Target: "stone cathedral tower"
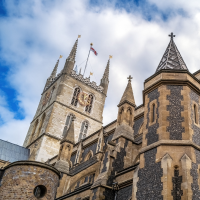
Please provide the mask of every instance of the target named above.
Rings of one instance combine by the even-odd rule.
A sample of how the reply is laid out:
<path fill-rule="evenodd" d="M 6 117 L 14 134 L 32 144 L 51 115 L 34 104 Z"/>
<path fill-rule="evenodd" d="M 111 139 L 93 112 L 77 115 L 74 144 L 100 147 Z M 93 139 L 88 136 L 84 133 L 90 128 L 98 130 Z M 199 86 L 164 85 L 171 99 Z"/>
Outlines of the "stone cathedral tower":
<path fill-rule="evenodd" d="M 102 126 L 102 118 L 103 110 L 109 83 L 109 69 L 110 61 L 109 59 L 99 87 L 95 82 L 90 82 L 90 78 L 84 78 L 82 74 L 75 74 L 74 67 L 78 41 L 77 39 L 69 55 L 61 72 L 57 75 L 57 71 L 59 60 L 58 60 L 50 76 L 47 80 L 35 115 L 28 131 L 24 144 L 24 147 L 30 148 L 30 160 L 34 160 L 44 162 L 58 154 L 60 142 L 71 124 L 72 118 L 75 118 L 74 125 L 75 133 L 75 143 L 101 128 Z"/>

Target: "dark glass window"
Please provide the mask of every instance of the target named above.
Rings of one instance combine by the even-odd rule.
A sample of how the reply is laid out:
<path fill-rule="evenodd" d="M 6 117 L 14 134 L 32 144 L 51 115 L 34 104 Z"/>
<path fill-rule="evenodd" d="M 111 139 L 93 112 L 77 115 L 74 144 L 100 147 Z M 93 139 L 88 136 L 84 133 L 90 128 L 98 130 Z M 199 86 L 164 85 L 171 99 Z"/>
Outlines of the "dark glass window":
<path fill-rule="evenodd" d="M 85 111 L 89 113 L 91 113 L 92 106 L 93 100 L 93 95 L 89 95 L 87 103 L 88 103 L 86 107 L 85 106 Z"/>
<path fill-rule="evenodd" d="M 78 96 L 80 92 L 80 88 L 76 88 L 74 91 L 73 97 L 71 103 L 72 105 L 77 106 L 78 100 Z"/>

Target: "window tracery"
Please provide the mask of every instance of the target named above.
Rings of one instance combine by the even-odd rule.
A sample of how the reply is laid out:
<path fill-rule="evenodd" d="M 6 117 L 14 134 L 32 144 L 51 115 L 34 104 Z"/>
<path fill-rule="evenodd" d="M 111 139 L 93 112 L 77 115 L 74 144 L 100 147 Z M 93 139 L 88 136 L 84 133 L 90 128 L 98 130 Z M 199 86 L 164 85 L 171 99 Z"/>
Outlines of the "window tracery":
<path fill-rule="evenodd" d="M 94 99 L 93 95 L 90 94 L 87 101 L 87 106 L 85 107 L 85 111 L 89 113 L 91 113 L 92 106 L 93 100 Z"/>
<path fill-rule="evenodd" d="M 75 88 L 74 92 L 71 103 L 72 105 L 77 106 L 78 100 L 78 96 L 80 92 L 80 88 L 76 87 L 78 88 Z"/>
<path fill-rule="evenodd" d="M 69 114 L 67 117 L 65 125 L 63 132 L 63 137 L 64 135 L 69 128 L 71 124 L 73 118 L 75 118 L 75 115 L 73 114 Z"/>
<path fill-rule="evenodd" d="M 89 125 L 87 121 L 83 121 L 81 127 L 79 138 L 79 142 L 82 138 L 83 139 L 86 137 L 88 129 L 88 125 Z"/>

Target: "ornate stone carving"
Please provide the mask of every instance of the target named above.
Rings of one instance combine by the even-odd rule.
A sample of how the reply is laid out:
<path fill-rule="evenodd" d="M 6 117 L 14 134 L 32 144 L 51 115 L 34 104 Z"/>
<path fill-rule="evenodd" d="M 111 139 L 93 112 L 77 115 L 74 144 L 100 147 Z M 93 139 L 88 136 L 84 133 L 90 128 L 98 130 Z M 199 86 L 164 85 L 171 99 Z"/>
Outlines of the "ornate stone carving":
<path fill-rule="evenodd" d="M 72 70 L 71 76 L 80 81 L 90 86 L 96 90 L 100 92 L 104 92 L 103 91 L 104 88 L 102 86 L 98 86 L 97 87 L 96 82 L 92 81 L 91 83 L 89 78 L 84 78 L 83 75 L 79 74 L 76 74 L 76 71 Z"/>
<path fill-rule="evenodd" d="M 181 112 L 184 111 L 184 107 L 181 104 L 182 99 L 183 101 L 183 97 L 181 94 L 181 90 L 183 90 L 183 86 L 175 86 L 169 85 L 168 84 L 167 89 L 170 90 L 170 95 L 167 95 L 167 100 L 169 100 L 169 105 L 167 105 L 167 111 L 169 111 L 169 115 L 167 118 L 168 122 L 169 120 L 169 125 L 167 128 L 167 130 L 170 134 L 170 139 L 173 140 L 182 140 L 182 134 L 185 130 L 183 126 L 182 128 L 182 122 L 184 121 L 184 117 L 181 116 Z"/>

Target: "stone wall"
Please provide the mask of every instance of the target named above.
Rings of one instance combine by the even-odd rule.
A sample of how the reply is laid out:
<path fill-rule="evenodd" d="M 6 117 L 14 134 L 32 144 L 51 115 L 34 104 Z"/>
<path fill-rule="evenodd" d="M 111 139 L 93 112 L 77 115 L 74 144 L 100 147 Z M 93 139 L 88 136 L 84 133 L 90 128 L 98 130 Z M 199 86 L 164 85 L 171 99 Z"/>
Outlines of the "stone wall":
<path fill-rule="evenodd" d="M 38 186 L 42 187 L 42 191 L 44 191 L 44 196 L 39 199 L 43 200 L 54 200 L 55 196 L 56 196 L 56 192 L 59 181 L 59 172 L 54 168 L 44 164 L 36 162 L 24 161 L 18 161 L 20 162 L 15 162 L 6 167 L 5 170 L 2 181 L 1 180 L 0 195 L 2 200 L 20 199 L 27 200 L 31 199 L 32 200 L 37 200 L 38 198 L 35 197 L 36 193 L 36 187 Z"/>

